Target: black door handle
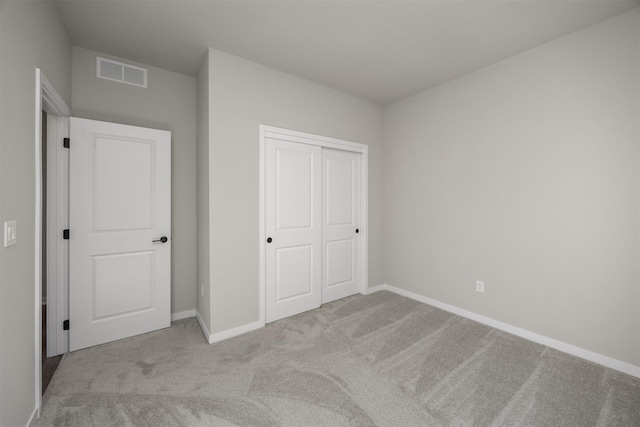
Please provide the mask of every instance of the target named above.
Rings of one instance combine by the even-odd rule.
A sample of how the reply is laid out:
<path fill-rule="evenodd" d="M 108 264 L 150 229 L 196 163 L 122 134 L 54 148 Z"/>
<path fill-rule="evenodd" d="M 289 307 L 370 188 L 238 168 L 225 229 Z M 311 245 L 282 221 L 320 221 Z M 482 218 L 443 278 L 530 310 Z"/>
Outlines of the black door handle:
<path fill-rule="evenodd" d="M 156 240 L 152 240 L 153 243 L 158 242 L 165 243 L 169 240 L 168 239 L 166 236 L 162 236 L 161 238 Z"/>
<path fill-rule="evenodd" d="M 358 233 L 359 233 L 359 229 L 356 229 L 355 232 Z"/>
<path fill-rule="evenodd" d="M 267 243 L 270 243 L 274 240 L 270 237 L 267 238 Z"/>

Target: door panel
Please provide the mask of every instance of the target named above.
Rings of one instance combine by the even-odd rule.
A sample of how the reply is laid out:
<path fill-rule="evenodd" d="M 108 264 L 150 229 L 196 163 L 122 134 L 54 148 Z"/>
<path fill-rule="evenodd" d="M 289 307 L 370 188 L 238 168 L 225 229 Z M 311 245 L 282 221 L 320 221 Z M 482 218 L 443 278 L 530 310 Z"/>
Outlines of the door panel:
<path fill-rule="evenodd" d="M 323 166 L 323 255 L 322 302 L 325 303 L 357 293 L 359 289 L 359 280 L 358 269 L 359 257 L 358 230 L 360 219 L 360 154 L 346 151 L 325 148 L 322 152 Z"/>
<path fill-rule="evenodd" d="M 321 302 L 321 148 L 314 146 L 272 139 L 266 139 L 266 235 L 273 240 L 266 244 L 266 321 L 270 322 L 318 307 Z"/>
<path fill-rule="evenodd" d="M 170 239 L 165 243 L 151 241 L 171 234 L 170 201 L 171 160 L 170 155 L 170 132 L 75 118 L 71 118 L 70 183 L 70 347 L 71 351 L 170 326 L 170 282 L 171 246 Z"/>
<path fill-rule="evenodd" d="M 313 188 L 314 172 L 313 153 L 291 150 L 280 147 L 275 153 L 276 169 L 275 185 L 276 209 L 276 230 L 280 231 L 287 230 L 310 230 L 314 226 L 313 219 L 314 200 L 312 192 Z"/>
<path fill-rule="evenodd" d="M 155 153 L 153 141 L 145 141 L 133 140 L 112 135 L 108 137 L 98 136 L 95 140 L 93 164 L 94 200 L 94 231 L 120 231 L 151 228 L 153 215 L 152 205 L 154 177 L 152 171 L 155 160 Z"/>
<path fill-rule="evenodd" d="M 276 293 L 275 297 L 276 303 L 281 303 L 293 298 L 303 297 L 312 294 L 314 289 L 313 276 L 313 245 L 304 245 L 302 246 L 280 248 L 276 249 L 276 281 Z"/>
<path fill-rule="evenodd" d="M 120 315 L 135 313 L 152 308 L 152 283 L 155 258 L 154 253 L 150 251 L 145 252 L 123 253 L 112 255 L 101 255 L 92 257 L 93 264 L 94 288 L 92 294 L 92 303 L 94 307 L 92 321 L 102 320 Z M 126 294 L 126 298 L 121 297 Z"/>
<path fill-rule="evenodd" d="M 355 270 L 354 266 L 355 262 L 355 251 L 353 238 L 328 242 L 326 244 L 326 287 L 337 286 L 353 281 Z"/>

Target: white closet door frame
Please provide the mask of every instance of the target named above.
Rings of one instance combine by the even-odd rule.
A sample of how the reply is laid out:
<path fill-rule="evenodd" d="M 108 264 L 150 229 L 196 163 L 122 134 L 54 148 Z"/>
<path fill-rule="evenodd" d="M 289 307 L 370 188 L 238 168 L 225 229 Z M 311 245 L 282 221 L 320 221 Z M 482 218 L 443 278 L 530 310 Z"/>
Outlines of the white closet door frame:
<path fill-rule="evenodd" d="M 260 124 L 259 129 L 260 158 L 259 171 L 260 175 L 259 224 L 259 253 L 260 264 L 259 268 L 260 304 L 260 322 L 263 326 L 266 322 L 266 249 L 265 245 L 266 237 L 266 138 L 276 139 L 359 153 L 363 156 L 361 158 L 360 175 L 361 235 L 359 239 L 360 260 L 359 264 L 360 274 L 360 293 L 366 293 L 368 281 L 368 146 L 364 144 L 291 130 Z"/>

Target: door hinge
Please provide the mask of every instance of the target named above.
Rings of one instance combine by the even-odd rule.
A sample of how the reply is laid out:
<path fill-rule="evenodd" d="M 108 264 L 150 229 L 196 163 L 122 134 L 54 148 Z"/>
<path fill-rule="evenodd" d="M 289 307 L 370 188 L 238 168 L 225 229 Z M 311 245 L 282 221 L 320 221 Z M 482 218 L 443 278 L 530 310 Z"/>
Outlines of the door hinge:
<path fill-rule="evenodd" d="M 66 148 L 70 148 L 70 138 L 63 138 L 63 147 Z"/>
<path fill-rule="evenodd" d="M 63 239 L 68 240 L 69 238 L 69 229 L 64 229 L 63 232 Z"/>
<path fill-rule="evenodd" d="M 64 320 L 63 323 L 63 330 L 69 330 L 69 320 Z"/>

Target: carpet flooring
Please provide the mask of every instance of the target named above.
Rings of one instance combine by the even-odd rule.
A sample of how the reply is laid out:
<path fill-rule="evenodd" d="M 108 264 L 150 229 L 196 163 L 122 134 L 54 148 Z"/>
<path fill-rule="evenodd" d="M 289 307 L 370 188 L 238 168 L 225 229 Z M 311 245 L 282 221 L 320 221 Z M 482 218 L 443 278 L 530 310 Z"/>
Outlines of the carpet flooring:
<path fill-rule="evenodd" d="M 46 391 L 39 426 L 493 426 L 640 426 L 640 380 L 389 292 L 379 292 L 366 296 L 358 295 L 340 300 L 241 336 L 209 346 L 194 318 L 175 322 L 171 328 L 67 354 Z"/>

